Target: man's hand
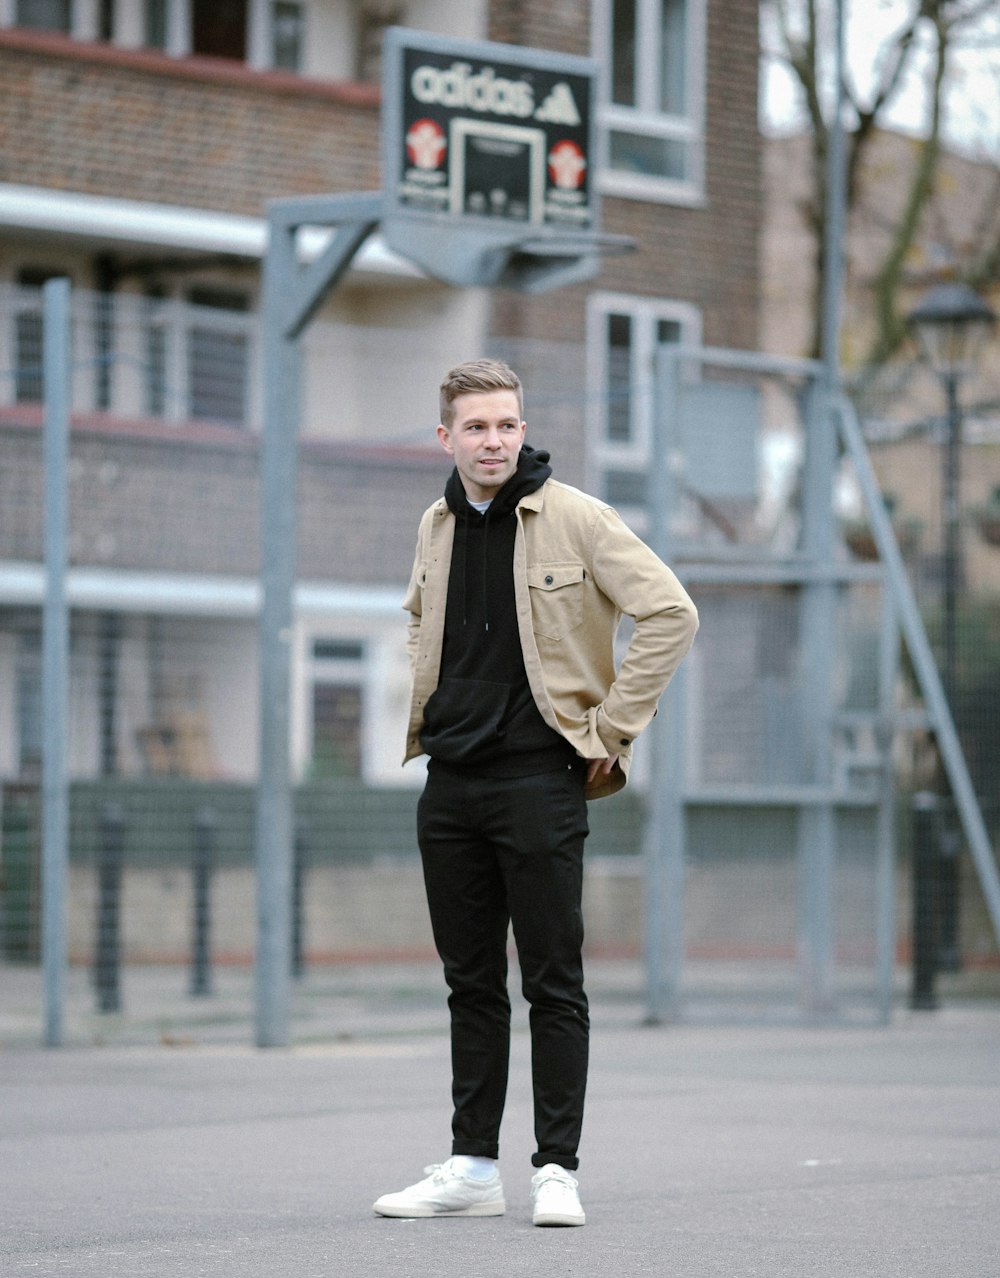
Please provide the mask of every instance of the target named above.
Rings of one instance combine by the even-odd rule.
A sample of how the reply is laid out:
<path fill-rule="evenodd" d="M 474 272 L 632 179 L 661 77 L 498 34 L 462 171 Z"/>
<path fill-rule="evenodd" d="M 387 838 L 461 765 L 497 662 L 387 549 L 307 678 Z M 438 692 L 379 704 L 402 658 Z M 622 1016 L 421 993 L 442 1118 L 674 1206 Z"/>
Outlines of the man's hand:
<path fill-rule="evenodd" d="M 619 754 L 614 754 L 602 759 L 593 759 L 588 761 L 588 769 L 586 782 L 589 786 L 599 774 L 602 773 L 609 775 L 618 759 Z"/>

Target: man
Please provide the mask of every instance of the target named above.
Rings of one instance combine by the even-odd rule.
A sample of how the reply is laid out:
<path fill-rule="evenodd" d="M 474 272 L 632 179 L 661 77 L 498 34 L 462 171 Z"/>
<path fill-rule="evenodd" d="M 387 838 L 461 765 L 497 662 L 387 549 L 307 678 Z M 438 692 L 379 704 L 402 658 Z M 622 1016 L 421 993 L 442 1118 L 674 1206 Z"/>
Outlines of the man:
<path fill-rule="evenodd" d="M 497 1164 L 499 1130 L 507 1086 L 510 1016 L 507 988 L 507 931 L 512 924 L 530 1017 L 535 1134 L 532 1222 L 537 1225 L 584 1225 L 576 1171 L 587 1075 L 589 1022 L 582 967 L 582 881 L 587 799 L 613 793 L 625 784 L 633 740 L 655 714 L 657 701 L 695 636 L 697 611 L 672 572 L 628 529 L 609 506 L 553 479 L 548 454 L 526 446 L 521 383 L 513 371 L 498 361 L 478 360 L 453 368 L 441 386 L 439 441 L 456 463 L 442 498 L 423 514 L 407 600 L 413 688 L 406 759 L 428 754 L 427 782 L 418 806 L 418 836 L 433 933 L 450 991 L 453 1114 L 451 1158 L 427 1169 L 426 1179 L 374 1203 L 377 1214 L 399 1217 L 500 1215 L 506 1208 Z M 633 637 L 616 673 L 613 635 L 623 612 L 635 619 Z"/>

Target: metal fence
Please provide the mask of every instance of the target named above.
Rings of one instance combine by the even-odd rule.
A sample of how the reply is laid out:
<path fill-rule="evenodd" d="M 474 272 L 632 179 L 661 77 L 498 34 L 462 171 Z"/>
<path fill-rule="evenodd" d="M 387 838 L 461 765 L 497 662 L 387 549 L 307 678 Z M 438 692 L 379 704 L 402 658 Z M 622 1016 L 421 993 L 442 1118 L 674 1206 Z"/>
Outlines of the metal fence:
<path fill-rule="evenodd" d="M 646 956 L 649 1005 L 658 1016 L 881 1017 L 905 987 L 911 901 L 908 794 L 925 788 L 926 719 L 918 689 L 891 654 L 895 628 L 879 564 L 850 553 L 838 531 L 828 558 L 810 550 L 804 460 L 817 371 L 806 363 L 674 359 L 674 379 L 631 384 L 632 401 L 650 396 L 669 441 L 602 449 L 602 420 L 621 419 L 614 398 L 586 392 L 586 351 L 577 346 L 507 341 L 493 347 L 523 371 L 537 439 L 568 461 L 560 474 L 609 498 L 678 568 L 702 612 L 699 640 L 636 762 L 635 784 L 614 801 L 593 805 L 585 900 L 590 955 Z M 201 999 L 203 1036 L 251 1027 L 255 936 L 254 797 L 258 766 L 258 321 L 232 307 L 74 296 L 66 595 L 69 614 L 67 943 L 72 967 L 65 1003 L 69 1037 L 92 1035 L 95 1014 L 108 1025 L 147 1023 L 128 976 L 156 965 L 180 1004 Z M 293 956 L 298 1001 L 330 961 L 425 958 L 433 953 L 413 835 L 420 769 L 399 770 L 408 685 L 400 605 L 418 514 L 440 491 L 444 471 L 398 386 L 358 371 L 387 363 L 415 370 L 424 351 L 421 333 L 314 325 L 306 340 L 305 442 L 299 467 L 301 570 L 290 649 L 296 840 Z M 0 967 L 33 972 L 41 958 L 44 553 L 41 294 L 17 289 L 0 300 L 0 690 L 5 708 L 0 727 Z M 961 926 L 966 953 L 989 965 L 997 946 L 969 858 L 962 856 Z M 346 368 L 354 407 L 327 421 L 330 398 L 329 363 Z M 986 740 L 971 766 L 983 789 L 996 774 L 994 748 Z M 213 1020 L 212 997 L 238 972 L 240 996 Z M 394 448 L 373 449 L 369 423 L 386 415 Z M 171 1012 L 148 1027 L 169 1036 Z"/>

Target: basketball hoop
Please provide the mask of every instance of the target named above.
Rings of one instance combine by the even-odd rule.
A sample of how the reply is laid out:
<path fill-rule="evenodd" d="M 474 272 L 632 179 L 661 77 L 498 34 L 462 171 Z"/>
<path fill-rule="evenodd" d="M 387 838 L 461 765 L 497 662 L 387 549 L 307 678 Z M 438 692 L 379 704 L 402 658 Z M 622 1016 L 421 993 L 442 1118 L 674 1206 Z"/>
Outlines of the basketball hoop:
<path fill-rule="evenodd" d="M 596 231 L 575 233 L 560 230 L 549 233 L 529 236 L 519 242 L 516 251 L 530 256 L 581 257 L 620 256 L 635 251 L 638 246 L 635 240 L 628 236 Z"/>
<path fill-rule="evenodd" d="M 598 66 L 594 60 L 537 49 L 449 38 L 393 26 L 386 31 L 383 46 L 383 235 L 388 246 L 438 278 L 459 286 L 501 286 L 536 292 L 596 275 L 601 257 L 633 250 L 630 238 L 601 233 L 596 173 L 595 110 Z"/>
<path fill-rule="evenodd" d="M 602 257 L 621 255 L 635 250 L 638 244 L 630 237 L 601 232 L 490 226 L 473 222 L 445 225 L 437 218 L 389 217 L 384 221 L 382 231 L 387 245 L 438 279 L 457 286 L 503 287 L 533 293 L 580 282 L 597 275 Z"/>

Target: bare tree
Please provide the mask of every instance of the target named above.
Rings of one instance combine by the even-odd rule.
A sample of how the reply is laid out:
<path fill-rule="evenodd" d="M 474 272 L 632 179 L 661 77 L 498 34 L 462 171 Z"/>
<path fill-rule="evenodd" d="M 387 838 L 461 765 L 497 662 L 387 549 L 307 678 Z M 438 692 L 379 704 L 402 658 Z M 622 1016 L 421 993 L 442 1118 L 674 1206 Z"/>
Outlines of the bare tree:
<path fill-rule="evenodd" d="M 848 65 L 844 76 L 846 173 L 846 199 L 848 216 L 862 198 L 866 158 L 877 134 L 904 89 L 912 93 L 915 80 L 922 82 L 925 115 L 919 143 L 874 281 L 874 336 L 864 363 L 880 366 L 897 350 L 906 331 L 898 303 L 906 263 L 933 195 L 942 150 L 943 114 L 954 49 L 966 35 L 997 14 L 998 0 L 892 0 L 891 9 L 900 15 L 894 34 L 867 57 L 868 82 L 862 91 L 856 69 Z M 763 0 L 762 9 L 771 41 L 765 53 L 787 69 L 799 91 L 811 139 L 812 170 L 809 195 L 801 211 L 814 236 L 815 254 L 812 352 L 819 353 L 826 238 L 827 161 L 836 100 L 832 78 L 832 36 L 834 0 Z M 982 217 L 982 239 L 962 270 L 971 283 L 981 286 L 1000 272 L 1000 232 L 992 204 Z"/>

